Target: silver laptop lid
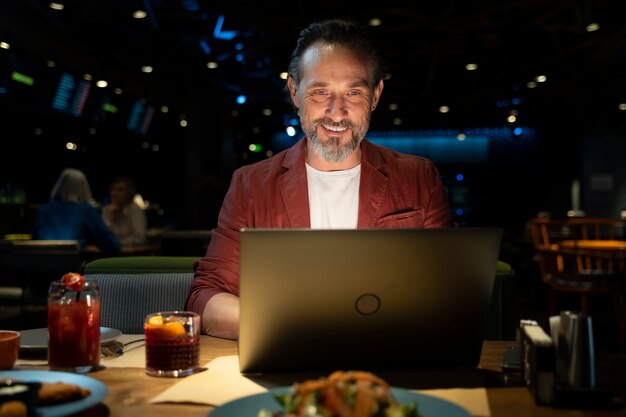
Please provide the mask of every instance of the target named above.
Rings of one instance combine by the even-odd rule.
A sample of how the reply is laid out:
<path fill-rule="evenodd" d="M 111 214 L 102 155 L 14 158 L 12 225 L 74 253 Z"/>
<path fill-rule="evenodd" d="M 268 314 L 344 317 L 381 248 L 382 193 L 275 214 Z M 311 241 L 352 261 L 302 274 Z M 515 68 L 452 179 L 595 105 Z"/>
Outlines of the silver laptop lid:
<path fill-rule="evenodd" d="M 473 367 L 479 364 L 484 328 L 499 255 L 502 230 L 498 228 L 450 228 L 446 229 L 366 229 L 344 230 L 280 229 L 245 229 L 241 233 L 240 313 L 239 359 L 241 373 L 349 369 L 383 369 L 429 367 Z"/>

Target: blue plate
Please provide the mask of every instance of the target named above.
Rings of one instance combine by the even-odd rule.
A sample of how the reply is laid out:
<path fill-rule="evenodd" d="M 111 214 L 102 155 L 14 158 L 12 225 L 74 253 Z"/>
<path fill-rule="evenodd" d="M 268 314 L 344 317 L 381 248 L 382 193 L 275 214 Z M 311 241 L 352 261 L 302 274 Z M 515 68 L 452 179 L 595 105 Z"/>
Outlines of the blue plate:
<path fill-rule="evenodd" d="M 258 394 L 231 401 L 215 409 L 209 413 L 209 417 L 257 417 L 260 410 L 264 408 L 271 411 L 281 410 L 280 406 L 273 397 L 272 392 L 284 393 L 288 391 L 289 387 L 282 387 L 273 389 L 266 393 Z M 420 415 L 424 417 L 471 417 L 470 413 L 461 407 L 451 402 L 423 394 L 417 393 L 401 388 L 392 387 L 392 392 L 398 402 L 402 404 L 416 403 Z"/>
<path fill-rule="evenodd" d="M 0 371 L 0 379 L 7 378 L 18 381 L 29 382 L 56 382 L 60 381 L 66 383 L 74 384 L 90 390 L 90 395 L 82 399 L 55 405 L 37 407 L 37 413 L 38 417 L 61 417 L 70 415 L 90 408 L 98 404 L 105 398 L 108 393 L 107 387 L 101 382 L 92 378 L 79 374 L 63 372 L 49 371 L 12 370 L 14 371 Z"/>

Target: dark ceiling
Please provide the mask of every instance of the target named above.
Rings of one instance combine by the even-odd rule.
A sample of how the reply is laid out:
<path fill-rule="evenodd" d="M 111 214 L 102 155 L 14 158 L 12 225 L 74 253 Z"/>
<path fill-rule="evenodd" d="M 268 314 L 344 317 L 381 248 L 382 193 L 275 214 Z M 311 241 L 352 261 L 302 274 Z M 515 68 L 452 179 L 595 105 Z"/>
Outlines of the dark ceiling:
<path fill-rule="evenodd" d="M 249 109 L 273 108 L 276 114 L 288 110 L 281 92 L 283 82 L 277 74 L 285 68 L 299 30 L 312 20 L 330 17 L 348 17 L 364 23 L 373 18 L 381 19 L 382 24 L 374 29 L 390 64 L 390 74 L 375 121 L 379 128 L 417 129 L 506 125 L 506 117 L 516 110 L 519 123 L 541 123 L 553 118 L 569 117 L 573 120 L 587 114 L 617 110 L 618 103 L 626 103 L 626 2 L 619 0 L 441 0 L 429 2 L 385 1 L 370 7 L 333 1 L 296 1 L 283 3 L 241 0 L 223 2 L 194 0 L 58 0 L 66 6 L 64 11 L 51 10 L 48 0 L 4 0 L 0 14 L 0 37 L 12 42 L 12 52 L 43 63 L 50 58 L 65 70 L 90 73 L 127 92 L 160 103 L 183 108 L 201 97 L 216 96 L 227 104 L 239 92 L 247 94 Z M 220 16 L 224 17 L 222 31 L 237 31 L 233 40 L 216 39 L 214 31 Z M 136 9 L 148 9 L 148 17 L 140 21 L 130 18 Z M 532 89 L 526 87 L 538 75 L 547 75 L 547 81 Z M 142 74 L 139 70 L 142 65 L 153 65 L 154 73 Z M 205 66 L 208 60 L 218 60 L 219 68 L 211 70 Z M 599 31 L 587 32 L 586 26 L 594 22 L 600 25 Z M 466 63 L 477 63 L 477 71 L 466 71 Z M 439 114 L 440 105 L 450 106 L 450 113 Z M 399 106 L 394 112 L 386 108 L 393 102 Z M 396 125 L 391 121 L 400 118 L 403 125 Z"/>

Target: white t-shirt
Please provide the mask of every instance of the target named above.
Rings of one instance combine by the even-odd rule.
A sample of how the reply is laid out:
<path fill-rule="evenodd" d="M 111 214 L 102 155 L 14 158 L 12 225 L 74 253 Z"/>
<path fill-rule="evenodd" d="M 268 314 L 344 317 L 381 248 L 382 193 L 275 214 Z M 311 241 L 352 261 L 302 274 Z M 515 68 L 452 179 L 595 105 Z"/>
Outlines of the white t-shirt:
<path fill-rule="evenodd" d="M 320 171 L 306 164 L 308 183 L 311 229 L 353 229 L 357 228 L 360 178 L 361 168 L 360 164 L 350 170 L 332 171 Z"/>

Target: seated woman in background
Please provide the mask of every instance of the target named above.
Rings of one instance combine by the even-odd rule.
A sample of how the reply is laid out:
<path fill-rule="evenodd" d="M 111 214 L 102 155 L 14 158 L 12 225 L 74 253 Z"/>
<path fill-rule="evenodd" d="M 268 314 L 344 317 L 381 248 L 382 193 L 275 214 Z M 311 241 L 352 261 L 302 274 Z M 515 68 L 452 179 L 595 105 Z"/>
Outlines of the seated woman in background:
<path fill-rule="evenodd" d="M 93 205 L 94 201 L 89 183 L 84 173 L 77 169 L 65 168 L 58 178 L 50 194 L 50 201 L 43 205 L 40 209 L 37 216 L 33 235 L 34 239 L 47 240 L 78 240 L 83 249 L 87 245 L 96 245 L 103 254 L 117 254 L 121 247 L 120 241 L 107 226 L 103 220 L 98 209 Z"/>
<path fill-rule="evenodd" d="M 103 207 L 102 216 L 106 224 L 118 238 L 123 246 L 132 246 L 146 244 L 147 219 L 144 210 L 134 202 L 134 198 L 137 192 L 135 184 L 130 178 L 123 176 L 119 176 L 112 181 L 110 185 L 110 202 Z"/>

